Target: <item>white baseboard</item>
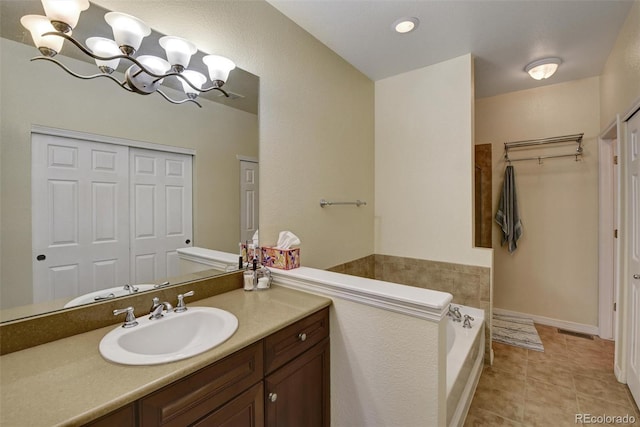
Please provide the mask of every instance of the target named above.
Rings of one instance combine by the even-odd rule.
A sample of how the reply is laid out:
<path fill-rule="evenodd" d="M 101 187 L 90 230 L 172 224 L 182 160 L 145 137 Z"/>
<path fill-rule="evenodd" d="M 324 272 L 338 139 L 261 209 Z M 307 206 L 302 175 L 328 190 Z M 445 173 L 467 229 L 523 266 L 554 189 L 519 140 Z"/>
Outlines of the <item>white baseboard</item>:
<path fill-rule="evenodd" d="M 527 313 L 522 313 L 493 307 L 493 314 L 514 316 L 517 317 L 530 318 L 536 323 L 544 325 L 551 326 L 575 332 L 593 335 L 599 335 L 599 330 L 597 326 L 588 325 L 584 324 L 567 321 L 540 316 Z"/>

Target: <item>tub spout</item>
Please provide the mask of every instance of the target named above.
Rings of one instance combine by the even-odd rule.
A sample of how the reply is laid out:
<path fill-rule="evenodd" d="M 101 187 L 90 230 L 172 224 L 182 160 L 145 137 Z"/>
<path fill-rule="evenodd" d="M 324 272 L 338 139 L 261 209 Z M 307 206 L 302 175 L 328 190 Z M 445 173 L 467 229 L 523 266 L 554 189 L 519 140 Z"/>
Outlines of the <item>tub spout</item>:
<path fill-rule="evenodd" d="M 462 316 L 460 312 L 459 307 L 454 307 L 451 305 L 449 305 L 448 313 L 447 315 L 452 318 L 454 322 L 460 322 L 462 318 Z"/>

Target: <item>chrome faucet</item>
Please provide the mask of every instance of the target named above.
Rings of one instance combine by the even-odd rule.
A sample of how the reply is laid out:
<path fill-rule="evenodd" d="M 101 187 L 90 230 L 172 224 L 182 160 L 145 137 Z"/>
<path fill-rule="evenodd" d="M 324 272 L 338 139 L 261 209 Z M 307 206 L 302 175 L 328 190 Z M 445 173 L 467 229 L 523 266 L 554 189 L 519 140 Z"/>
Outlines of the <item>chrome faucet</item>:
<path fill-rule="evenodd" d="M 178 313 L 183 312 L 187 310 L 186 304 L 184 302 L 184 297 L 189 297 L 194 295 L 194 291 L 193 290 L 177 296 L 178 302 L 174 310 L 175 313 Z"/>
<path fill-rule="evenodd" d="M 466 314 L 464 316 L 463 328 L 472 328 L 471 321 L 472 321 L 476 320 L 472 317 Z"/>
<path fill-rule="evenodd" d="M 138 292 L 139 288 L 138 288 L 134 285 L 129 284 L 125 284 L 123 288 L 123 290 L 128 291 L 130 295 L 131 294 Z"/>
<path fill-rule="evenodd" d="M 152 306 L 150 310 L 150 315 L 149 319 L 153 320 L 154 319 L 159 319 L 163 317 L 163 311 L 169 312 L 173 311 L 173 307 L 170 303 L 166 302 L 160 302 L 159 297 L 154 297 L 152 301 L 153 301 Z"/>
<path fill-rule="evenodd" d="M 454 307 L 450 304 L 449 307 L 447 315 L 452 318 L 454 322 L 460 322 L 462 318 L 462 316 L 460 312 L 459 307 Z"/>

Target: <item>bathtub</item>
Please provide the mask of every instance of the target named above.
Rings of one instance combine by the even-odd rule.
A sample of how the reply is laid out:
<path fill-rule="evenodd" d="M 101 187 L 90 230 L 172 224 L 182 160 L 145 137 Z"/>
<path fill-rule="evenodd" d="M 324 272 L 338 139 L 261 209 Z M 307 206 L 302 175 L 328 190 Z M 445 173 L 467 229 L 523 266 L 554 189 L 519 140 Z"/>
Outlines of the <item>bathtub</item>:
<path fill-rule="evenodd" d="M 452 304 L 452 306 L 459 307 L 462 315 L 468 314 L 474 319 L 471 323 L 472 329 L 463 328 L 463 322 L 455 322 L 449 317 L 447 321 L 447 352 L 446 363 L 447 371 L 446 375 L 447 395 L 447 426 L 452 427 L 462 426 L 472 400 L 483 366 L 485 341 L 484 326 L 484 311 L 480 309 Z"/>

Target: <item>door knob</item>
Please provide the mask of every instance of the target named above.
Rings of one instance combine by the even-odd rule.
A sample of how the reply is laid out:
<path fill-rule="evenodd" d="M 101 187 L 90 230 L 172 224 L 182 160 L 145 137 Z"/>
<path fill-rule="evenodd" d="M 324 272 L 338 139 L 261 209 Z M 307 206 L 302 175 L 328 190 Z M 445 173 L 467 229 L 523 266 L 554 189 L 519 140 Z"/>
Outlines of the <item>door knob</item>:
<path fill-rule="evenodd" d="M 640 279 L 640 274 L 634 274 L 633 277 L 635 279 Z"/>

